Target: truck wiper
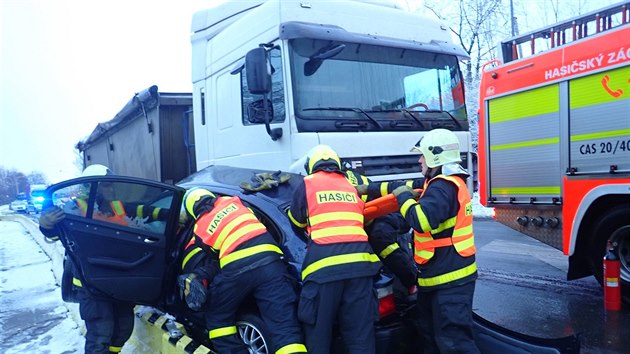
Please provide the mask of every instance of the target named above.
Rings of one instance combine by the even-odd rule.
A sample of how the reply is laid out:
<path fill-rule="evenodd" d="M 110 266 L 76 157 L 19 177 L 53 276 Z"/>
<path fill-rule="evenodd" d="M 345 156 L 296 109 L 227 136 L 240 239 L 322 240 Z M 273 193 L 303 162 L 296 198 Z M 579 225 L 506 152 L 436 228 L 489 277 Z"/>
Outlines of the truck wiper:
<path fill-rule="evenodd" d="M 432 110 L 421 111 L 417 111 L 423 113 L 429 112 L 427 113 L 446 113 L 450 118 L 450 119 L 454 121 L 458 128 L 462 129 L 462 125 L 461 124 L 450 112 L 442 110 L 430 109 Z"/>
<path fill-rule="evenodd" d="M 378 128 L 382 130 L 383 126 L 374 118 L 367 113 L 367 112 L 360 108 L 344 107 L 315 107 L 311 108 L 306 108 L 302 110 L 305 111 L 319 110 L 342 111 L 349 111 L 362 114 L 369 120 L 375 124 Z"/>
<path fill-rule="evenodd" d="M 405 116 L 406 115 L 409 116 L 413 120 L 419 125 L 424 128 L 424 124 L 423 123 L 419 118 L 414 115 L 407 109 L 403 109 L 396 109 L 382 110 L 378 110 L 378 112 L 403 112 Z"/>

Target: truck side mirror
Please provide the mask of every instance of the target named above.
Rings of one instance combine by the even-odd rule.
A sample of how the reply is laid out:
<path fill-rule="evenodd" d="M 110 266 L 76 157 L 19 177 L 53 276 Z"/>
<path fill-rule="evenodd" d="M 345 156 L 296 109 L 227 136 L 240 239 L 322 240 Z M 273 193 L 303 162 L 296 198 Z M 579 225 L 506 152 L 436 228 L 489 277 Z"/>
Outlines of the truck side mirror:
<path fill-rule="evenodd" d="M 248 89 L 252 94 L 267 94 L 271 92 L 272 85 L 271 74 L 271 66 L 267 59 L 267 53 L 264 47 L 259 47 L 249 51 L 246 55 L 245 64 Z"/>
<path fill-rule="evenodd" d="M 248 114 L 248 122 L 255 124 L 267 123 L 267 117 L 273 117 L 274 113 L 272 101 L 266 98 L 266 103 L 261 99 L 248 104 L 247 108 Z"/>

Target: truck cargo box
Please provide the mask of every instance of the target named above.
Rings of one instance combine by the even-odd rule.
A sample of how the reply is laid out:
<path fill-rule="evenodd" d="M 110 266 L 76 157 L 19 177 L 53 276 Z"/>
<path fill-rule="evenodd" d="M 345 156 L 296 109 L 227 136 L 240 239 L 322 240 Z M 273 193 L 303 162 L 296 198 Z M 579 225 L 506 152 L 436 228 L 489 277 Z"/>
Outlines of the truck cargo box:
<path fill-rule="evenodd" d="M 84 165 L 103 164 L 111 168 L 115 174 L 151 179 L 173 184 L 196 171 L 192 117 L 192 93 L 167 93 L 158 91 L 158 87 L 154 85 L 134 95 L 116 116 L 107 122 L 99 123 L 90 136 L 76 145 L 77 149 L 83 153 Z"/>

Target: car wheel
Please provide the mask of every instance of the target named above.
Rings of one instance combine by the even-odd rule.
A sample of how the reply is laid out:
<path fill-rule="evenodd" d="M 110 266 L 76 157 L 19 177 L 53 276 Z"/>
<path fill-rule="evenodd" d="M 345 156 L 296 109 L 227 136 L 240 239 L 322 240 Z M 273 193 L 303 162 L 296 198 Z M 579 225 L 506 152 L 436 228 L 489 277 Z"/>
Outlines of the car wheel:
<path fill-rule="evenodd" d="M 591 243 L 589 260 L 592 271 L 598 281 L 603 285 L 603 258 L 605 254 L 608 240 L 617 243 L 617 253 L 620 260 L 620 264 L 621 270 L 620 274 L 622 289 L 622 295 L 625 302 L 630 303 L 630 206 L 624 205 L 612 209 L 607 212 L 596 222 L 591 234 L 593 236 Z"/>
<path fill-rule="evenodd" d="M 259 315 L 251 314 L 243 314 L 236 322 L 239 334 L 248 349 L 250 354 L 269 354 L 271 353 L 269 337 L 269 332 Z"/>

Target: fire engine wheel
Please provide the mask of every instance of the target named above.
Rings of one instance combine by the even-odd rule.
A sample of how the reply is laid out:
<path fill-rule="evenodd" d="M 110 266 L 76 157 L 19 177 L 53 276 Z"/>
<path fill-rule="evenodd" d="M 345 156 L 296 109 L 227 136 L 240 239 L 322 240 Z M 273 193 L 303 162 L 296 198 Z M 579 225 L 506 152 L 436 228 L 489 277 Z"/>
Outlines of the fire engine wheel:
<path fill-rule="evenodd" d="M 269 340 L 269 333 L 262 319 L 258 315 L 252 314 L 243 314 L 236 324 L 239 334 L 246 346 L 250 354 L 270 354 L 271 350 Z"/>
<path fill-rule="evenodd" d="M 594 236 L 590 249 L 590 265 L 593 273 L 598 281 L 603 285 L 603 266 L 602 262 L 606 250 L 607 240 L 618 243 L 617 252 L 620 260 L 622 291 L 622 295 L 625 302 L 630 303 L 630 205 L 623 205 L 612 209 L 600 218 L 596 223 L 592 231 Z"/>

